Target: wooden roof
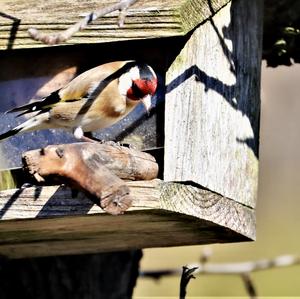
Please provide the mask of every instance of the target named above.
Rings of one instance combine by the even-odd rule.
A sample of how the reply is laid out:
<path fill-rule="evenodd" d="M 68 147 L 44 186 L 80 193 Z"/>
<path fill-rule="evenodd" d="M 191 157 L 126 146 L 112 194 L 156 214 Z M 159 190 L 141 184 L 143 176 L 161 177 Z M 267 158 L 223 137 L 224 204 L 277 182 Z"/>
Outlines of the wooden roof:
<path fill-rule="evenodd" d="M 175 36 L 180 36 L 184 35 L 196 26 L 210 17 L 222 7 L 230 1 L 228 0 L 166 0 L 162 1 L 152 0 L 139 0 L 132 6 L 128 10 L 124 28 L 119 28 L 117 24 L 118 12 L 111 13 L 94 21 L 85 29 L 77 33 L 64 44 L 73 44 L 111 42 L 116 41 L 136 39 L 144 39 Z M 116 1 L 108 0 L 53 0 L 49 1 L 37 0 L 0 0 L 0 50 L 26 48 L 43 47 L 47 46 L 39 42 L 35 41 L 30 38 L 27 32 L 28 29 L 33 27 L 46 33 L 54 33 L 66 29 L 71 25 L 77 22 L 85 15 L 103 7 L 116 3 Z"/>

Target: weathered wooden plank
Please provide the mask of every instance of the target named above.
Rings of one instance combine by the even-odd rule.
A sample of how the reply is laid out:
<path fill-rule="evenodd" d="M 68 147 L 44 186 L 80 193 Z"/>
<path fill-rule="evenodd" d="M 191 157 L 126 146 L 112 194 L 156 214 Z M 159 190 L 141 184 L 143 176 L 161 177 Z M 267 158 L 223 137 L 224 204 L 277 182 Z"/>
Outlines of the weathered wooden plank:
<path fill-rule="evenodd" d="M 196 1 L 194 0 L 172 0 L 160 1 L 152 0 L 148 1 L 144 0 L 140 0 L 133 5 L 128 11 L 124 28 L 119 28 L 117 24 L 118 13 L 115 12 L 96 20 L 84 30 L 76 34 L 64 44 L 97 43 L 124 40 L 152 38 L 184 35 L 191 30 L 197 25 L 207 19 L 228 2 L 229 0 Z M 69 0 L 65 1 L 59 0 L 45 2 L 41 0 L 0 0 L 0 49 L 13 49 L 22 48 L 45 47 L 42 43 L 36 42 L 29 38 L 27 31 L 29 28 L 34 27 L 47 33 L 54 33 L 58 30 L 63 30 L 68 28 L 72 24 L 79 21 L 83 15 L 116 2 L 111 0 L 107 1 L 78 1 Z"/>
<path fill-rule="evenodd" d="M 132 207 L 123 216 L 113 216 L 106 214 L 89 200 L 81 192 L 74 196 L 70 188 L 54 186 L 35 187 L 0 191 L 0 254 L 6 255 L 13 258 L 65 254 L 87 253 L 122 250 L 137 248 L 172 246 L 229 242 L 248 241 L 255 238 L 255 216 L 253 210 L 221 196 L 194 186 L 180 184 L 166 183 L 159 180 L 139 181 L 127 182 L 133 202 Z"/>
<path fill-rule="evenodd" d="M 44 219 L 39 221 L 39 228 L 36 222 L 30 221 L 23 222 L 18 231 L 7 229 L 0 233 L 1 237 L 7 235 L 11 239 L 0 244 L 0 253 L 11 258 L 16 258 L 72 254 L 82 254 L 100 252 L 106 252 L 144 248 L 204 244 L 224 242 L 230 242 L 249 241 L 249 239 L 208 222 L 181 215 L 176 218 L 171 214 L 164 212 L 147 211 L 147 213 L 143 212 L 133 212 L 120 217 L 109 218 L 104 216 L 99 217 L 95 216 L 70 218 L 68 222 L 57 219 L 48 220 Z M 30 236 L 29 240 L 25 241 L 22 236 Z M 72 231 L 69 230 L 69 225 L 73 227 Z M 104 227 L 109 228 L 103 232 Z M 40 236 L 44 236 L 43 240 Z"/>
<path fill-rule="evenodd" d="M 183 49 L 167 72 L 166 116 L 165 179 L 189 182 L 181 183 L 158 181 L 128 182 L 134 205 L 122 216 L 111 216 L 103 213 L 99 207 L 95 206 L 81 193 L 74 195 L 68 187 L 49 186 L 0 191 L 0 253 L 14 258 L 21 257 L 98 252 L 162 246 L 171 246 L 243 241 L 255 238 L 255 215 L 254 211 L 257 179 L 257 168 L 259 93 L 259 65 L 260 55 L 258 6 L 256 1 L 250 3 L 236 0 L 233 6 L 227 6 L 188 36 L 165 43 L 164 50 L 156 44 L 154 54 L 148 49 L 148 56 L 155 55 L 159 66 L 168 68 L 182 43 L 188 40 Z M 98 31 L 109 41 L 122 38 L 129 39 L 157 37 L 164 31 L 167 35 L 184 35 L 200 22 L 204 14 L 206 18 L 216 13 L 214 7 L 221 1 L 205 1 L 206 9 L 198 11 L 200 1 L 178 1 L 172 6 L 173 1 L 140 1 L 141 7 L 135 6 L 129 10 L 128 26 L 120 29 L 115 25 L 117 14 L 112 14 L 92 25 L 90 33 L 83 31 L 74 36 L 68 43 L 99 42 Z M 36 24 L 50 33 L 59 21 L 62 29 L 69 24 L 68 14 L 75 16 L 74 21 L 79 20 L 77 1 L 64 1 L 69 7 L 66 13 L 61 0 L 45 2 L 16 0 L 13 6 L 11 1 L 0 1 L 0 6 L 4 3 L 17 14 L 21 13 L 25 16 L 26 9 L 33 9 L 32 13 L 26 14 L 31 20 L 27 21 L 21 16 L 21 26 Z M 25 30 L 14 30 L 8 24 L 10 48 L 44 46 L 27 38 Z M 160 13 L 164 15 L 167 26 L 160 27 Z M 58 14 L 49 13 L 57 4 L 61 4 Z M 43 22 L 43 13 L 50 18 L 58 18 L 54 21 Z M 13 31 L 23 38 L 11 39 Z M 157 15 L 155 24 L 149 21 L 152 15 Z M 147 58 L 146 52 L 135 50 L 135 56 L 140 51 Z M 87 6 L 97 1 L 84 1 Z M 12 79 L 27 77 L 25 76 L 12 76 Z M 146 18 L 137 16 L 138 11 Z M 8 41 L 3 34 L 6 47 Z M 10 63 L 3 61 L 11 69 Z M 167 6 L 164 10 L 157 7 Z M 49 60 L 45 67 L 53 62 Z M 13 23 L 11 18 L 7 24 Z M 101 49 L 108 45 L 100 45 Z"/>
<path fill-rule="evenodd" d="M 255 211 L 219 194 L 207 190 L 195 185 L 175 183 L 165 183 L 161 185 L 162 190 L 161 193 L 161 208 L 170 211 L 178 212 L 184 214 L 193 216 L 200 219 L 205 219 L 234 230 L 235 231 L 254 239 L 256 234 L 255 223 L 256 223 L 255 216 Z"/>
<path fill-rule="evenodd" d="M 87 215 L 91 214 L 104 213 L 102 209 L 90 200 L 81 192 L 72 193 L 71 188 L 64 186 L 36 186 L 28 188 L 4 190 L 0 192 L 0 216 L 1 220 L 32 219 L 39 218 L 65 216 Z M 140 209 L 155 208 L 160 208 L 159 199 L 160 194 L 158 186 L 159 180 L 155 180 L 151 181 L 135 181 L 127 183 L 130 188 L 130 192 L 134 200 L 133 210 Z"/>
<path fill-rule="evenodd" d="M 261 34 L 262 30 L 261 1 L 237 1 L 229 4 L 218 12 L 213 18 L 195 30 L 167 72 L 166 104 L 165 117 L 165 152 L 164 179 L 170 181 L 192 181 L 213 191 L 249 207 L 255 207 L 258 177 L 258 151 L 259 135 Z"/>

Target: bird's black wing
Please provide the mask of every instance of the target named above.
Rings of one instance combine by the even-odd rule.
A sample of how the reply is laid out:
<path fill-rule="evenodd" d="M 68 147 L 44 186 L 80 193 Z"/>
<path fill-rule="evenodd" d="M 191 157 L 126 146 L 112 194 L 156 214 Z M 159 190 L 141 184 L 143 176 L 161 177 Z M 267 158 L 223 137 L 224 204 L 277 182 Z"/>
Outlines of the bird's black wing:
<path fill-rule="evenodd" d="M 61 101 L 61 99 L 59 95 L 59 90 L 58 90 L 54 92 L 53 92 L 48 96 L 42 100 L 41 101 L 37 101 L 24 105 L 14 108 L 8 111 L 6 111 L 6 113 L 10 113 L 22 111 L 21 113 L 16 116 L 20 116 L 32 112 L 38 112 L 42 113 L 47 111 L 51 109 L 52 106 L 60 101 Z"/>

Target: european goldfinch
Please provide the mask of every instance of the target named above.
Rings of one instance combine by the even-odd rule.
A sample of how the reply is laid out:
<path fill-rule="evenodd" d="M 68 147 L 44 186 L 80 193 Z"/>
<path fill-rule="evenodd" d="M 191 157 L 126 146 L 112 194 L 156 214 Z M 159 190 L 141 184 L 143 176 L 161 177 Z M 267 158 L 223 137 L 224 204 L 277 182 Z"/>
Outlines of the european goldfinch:
<path fill-rule="evenodd" d="M 31 131 L 52 128 L 62 128 L 68 130 L 72 130 L 74 135 L 78 139 L 84 139 L 84 132 L 90 132 L 107 127 L 112 125 L 124 117 L 137 106 L 138 103 L 142 102 L 148 111 L 151 105 L 151 96 L 153 96 L 157 87 L 157 78 L 155 73 L 151 67 L 147 64 L 134 61 L 117 61 L 104 64 L 86 71 L 75 78 L 64 87 L 52 93 L 42 100 L 30 103 L 26 105 L 15 108 L 6 112 L 20 112 L 18 116 L 29 113 L 33 113 L 28 120 L 5 133 L 0 136 L 0 140 L 8 138 L 16 134 Z"/>

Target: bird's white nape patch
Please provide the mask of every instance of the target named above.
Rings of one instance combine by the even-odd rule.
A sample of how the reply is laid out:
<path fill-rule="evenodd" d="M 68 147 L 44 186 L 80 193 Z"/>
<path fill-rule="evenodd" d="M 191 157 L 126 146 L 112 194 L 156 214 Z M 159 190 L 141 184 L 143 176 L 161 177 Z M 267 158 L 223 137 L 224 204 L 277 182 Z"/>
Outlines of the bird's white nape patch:
<path fill-rule="evenodd" d="M 83 135 L 84 137 L 84 133 L 81 127 L 78 127 L 74 129 L 73 134 L 75 138 L 79 140 L 82 139 Z"/>
<path fill-rule="evenodd" d="M 141 78 L 139 69 L 136 65 L 135 67 L 133 67 L 128 71 L 130 72 L 128 72 L 132 80 L 136 80 L 140 78 L 140 76 Z"/>
<path fill-rule="evenodd" d="M 134 67 L 133 67 L 127 72 L 121 75 L 119 79 L 119 91 L 121 95 L 126 96 L 127 96 L 127 92 L 129 88 L 130 89 L 132 85 L 132 81 L 136 80 L 140 78 L 140 74 L 139 70 L 137 66 L 136 66 Z"/>

